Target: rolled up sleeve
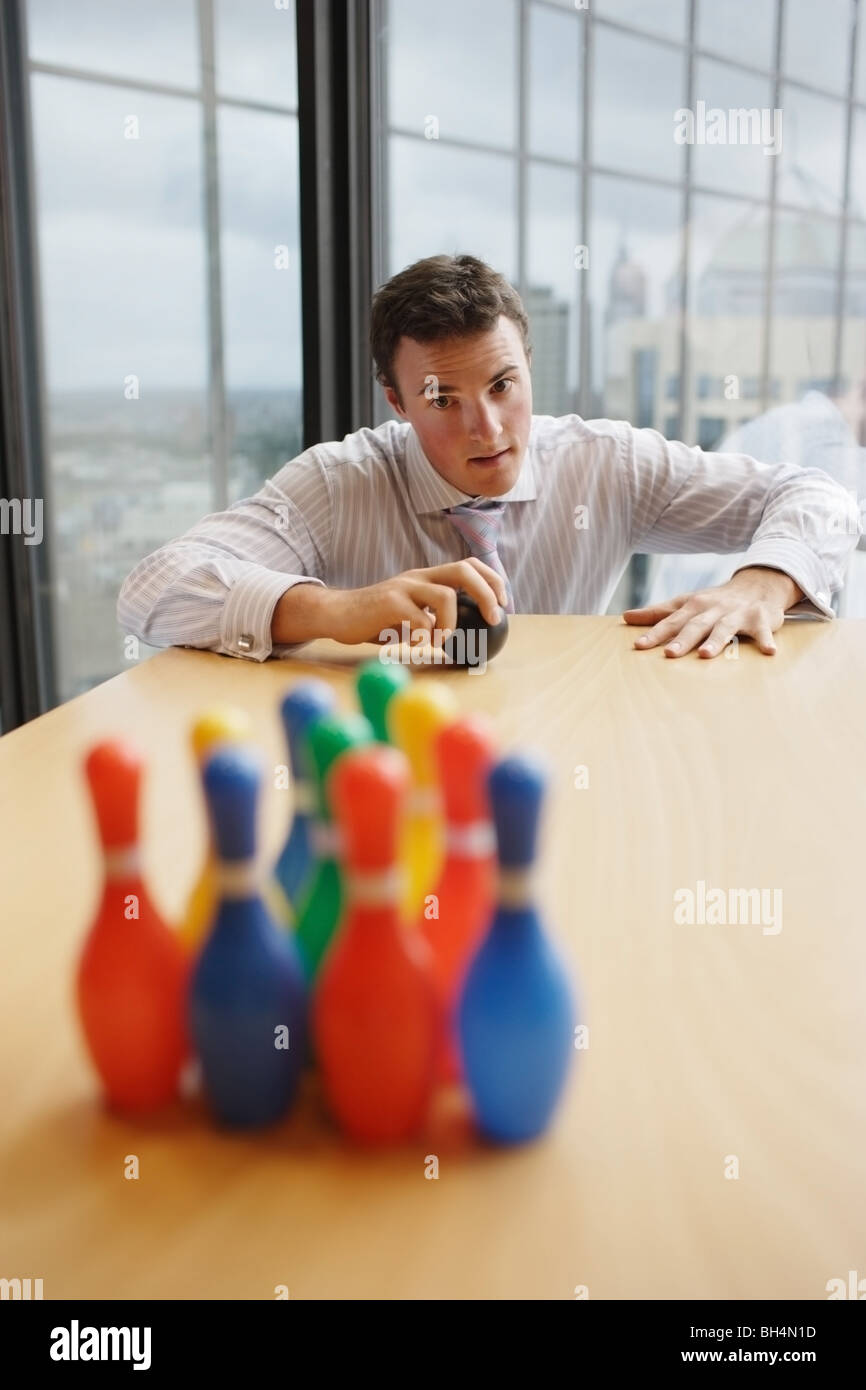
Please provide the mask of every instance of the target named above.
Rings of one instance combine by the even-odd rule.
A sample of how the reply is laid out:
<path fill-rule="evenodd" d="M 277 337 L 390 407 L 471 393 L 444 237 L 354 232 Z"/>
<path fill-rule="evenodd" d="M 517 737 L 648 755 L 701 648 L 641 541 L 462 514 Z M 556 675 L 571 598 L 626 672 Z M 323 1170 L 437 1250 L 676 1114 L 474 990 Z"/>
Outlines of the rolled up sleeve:
<path fill-rule="evenodd" d="M 745 454 L 708 452 L 666 439 L 655 430 L 627 428 L 622 444 L 624 466 L 628 475 L 632 512 L 632 550 L 647 553 L 746 553 L 737 569 L 763 565 L 783 571 L 798 585 L 807 600 L 794 607 L 802 611 L 812 608 L 823 617 L 833 619 L 832 596 L 843 587 L 848 562 L 862 532 L 857 500 L 823 470 L 786 463 L 763 463 Z"/>
<path fill-rule="evenodd" d="M 209 515 L 184 534 L 142 559 L 125 580 L 118 597 L 117 618 L 124 630 L 155 646 L 185 645 L 257 661 L 289 653 L 306 644 L 274 645 L 271 638 L 272 615 L 281 596 L 297 583 L 325 583 L 332 511 L 327 478 L 312 449 L 289 463 L 255 495 L 237 502 L 223 512 Z"/>

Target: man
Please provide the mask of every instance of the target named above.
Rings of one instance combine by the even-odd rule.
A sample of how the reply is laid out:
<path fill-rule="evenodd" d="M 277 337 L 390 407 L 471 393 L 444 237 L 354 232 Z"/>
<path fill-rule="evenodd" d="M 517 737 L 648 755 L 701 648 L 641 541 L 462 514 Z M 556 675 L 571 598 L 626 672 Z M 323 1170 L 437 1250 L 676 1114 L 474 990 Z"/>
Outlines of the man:
<path fill-rule="evenodd" d="M 518 613 L 604 613 L 632 552 L 747 551 L 747 562 L 723 584 L 624 615 L 628 623 L 651 627 L 634 645 L 644 650 L 663 645 L 667 655 L 716 656 L 736 634 L 748 635 L 769 655 L 786 610 L 805 598 L 810 611 L 828 618 L 858 531 L 856 505 L 822 470 L 762 464 L 744 455 L 709 454 L 620 422 L 532 416 L 530 328 L 519 296 L 503 277 L 472 256 L 436 256 L 419 261 L 388 281 L 374 296 L 370 344 L 379 380 L 398 419 L 309 449 L 288 463 L 258 493 L 203 521 L 138 564 L 122 585 L 117 616 L 125 629 L 156 645 L 184 644 L 262 661 L 321 635 L 349 643 L 373 640 L 406 622 L 442 641 L 456 622 L 456 590 L 471 593 L 490 622 L 499 621 L 498 604 Z"/>

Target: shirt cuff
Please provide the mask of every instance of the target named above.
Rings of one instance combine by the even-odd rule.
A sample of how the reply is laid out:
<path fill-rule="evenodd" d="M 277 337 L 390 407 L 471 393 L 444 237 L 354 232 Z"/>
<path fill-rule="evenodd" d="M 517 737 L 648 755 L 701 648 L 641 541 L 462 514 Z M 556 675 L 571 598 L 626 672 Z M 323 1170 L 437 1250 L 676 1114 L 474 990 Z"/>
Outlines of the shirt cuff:
<path fill-rule="evenodd" d="M 785 612 L 785 618 L 819 618 L 831 620 L 835 617 L 831 602 L 832 595 L 826 587 L 820 560 L 808 546 L 796 540 L 766 539 L 757 542 L 749 549 L 743 562 L 734 572 L 754 566 L 767 566 L 782 571 L 794 581 L 805 596 Z"/>
<path fill-rule="evenodd" d="M 298 649 L 308 643 L 274 645 L 271 636 L 271 625 L 275 608 L 281 596 L 297 583 L 312 583 L 325 587 L 322 581 L 308 576 L 291 576 L 261 567 L 245 573 L 234 583 L 222 609 L 220 628 L 221 653 L 262 662 L 273 654 L 282 655 Z"/>

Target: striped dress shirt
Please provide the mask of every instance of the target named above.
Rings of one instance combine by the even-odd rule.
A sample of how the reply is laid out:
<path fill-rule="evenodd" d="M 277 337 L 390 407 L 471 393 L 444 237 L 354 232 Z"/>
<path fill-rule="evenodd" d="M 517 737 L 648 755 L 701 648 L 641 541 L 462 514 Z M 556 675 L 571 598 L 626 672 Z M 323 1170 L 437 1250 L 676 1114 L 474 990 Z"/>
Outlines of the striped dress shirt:
<path fill-rule="evenodd" d="M 509 492 L 496 547 L 511 584 L 517 614 L 604 614 L 632 553 L 746 552 L 745 564 L 771 566 L 787 573 L 807 597 L 793 610 L 832 620 L 831 595 L 842 587 L 847 562 L 860 534 L 857 502 L 822 470 L 790 464 L 763 464 L 746 455 L 705 452 L 628 423 L 567 417 L 532 416 L 529 442 L 516 483 Z M 474 499 L 447 482 L 431 465 L 411 424 L 393 419 L 375 428 L 363 428 L 339 441 L 313 446 L 285 464 L 256 494 L 210 516 L 140 561 L 122 584 L 116 613 L 124 630 L 155 646 L 184 645 L 260 661 L 298 648 L 271 643 L 271 620 L 279 597 L 295 583 L 313 582 L 343 589 L 370 585 L 409 569 L 434 566 L 466 557 L 469 549 L 443 510 Z"/>

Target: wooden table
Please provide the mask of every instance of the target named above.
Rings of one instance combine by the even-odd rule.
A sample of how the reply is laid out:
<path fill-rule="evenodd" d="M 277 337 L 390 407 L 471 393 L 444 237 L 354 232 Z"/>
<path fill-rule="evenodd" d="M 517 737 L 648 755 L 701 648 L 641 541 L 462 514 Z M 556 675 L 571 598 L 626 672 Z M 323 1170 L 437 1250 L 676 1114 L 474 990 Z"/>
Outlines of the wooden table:
<path fill-rule="evenodd" d="M 269 759 L 284 762 L 277 702 L 294 680 L 323 673 L 350 709 L 354 664 L 375 650 L 317 643 L 292 660 L 261 665 L 180 648 L 164 652 L 0 740 L 0 878 L 3 906 L 0 1276 L 42 1278 L 45 1298 L 272 1299 L 283 1284 L 292 1298 L 573 1298 L 582 1285 L 591 1298 L 825 1298 L 828 1279 L 866 1276 L 866 922 L 864 916 L 866 622 L 786 623 L 771 659 L 743 640 L 734 659 L 665 658 L 661 651 L 634 652 L 632 632 L 616 617 L 515 618 L 508 646 L 483 676 L 438 671 L 466 707 L 492 715 L 505 750 L 531 745 L 548 753 L 552 772 L 541 873 L 543 910 L 580 986 L 589 1033 L 553 1128 L 535 1145 L 503 1151 L 479 1144 L 454 1096 L 441 1095 L 426 1134 L 398 1151 L 370 1155 L 345 1146 L 323 1115 L 314 1085 L 287 1122 L 269 1135 L 237 1137 L 216 1132 L 194 1100 L 156 1122 L 129 1124 L 104 1112 L 81 1042 L 71 1000 L 75 963 L 99 893 L 101 871 L 79 767 L 83 749 L 111 732 L 135 736 L 152 762 L 144 793 L 145 865 L 156 901 L 170 916 L 180 912 L 203 854 L 205 822 L 186 737 L 202 706 L 228 699 L 252 712 Z M 674 893 L 710 888 L 782 890 L 783 927 L 675 923 Z M 269 789 L 262 810 L 267 849 L 275 856 L 290 818 L 290 793 Z M 124 1179 L 126 1155 L 139 1155 L 140 1179 Z M 425 1179 L 425 1156 L 437 1154 L 440 1178 Z"/>

